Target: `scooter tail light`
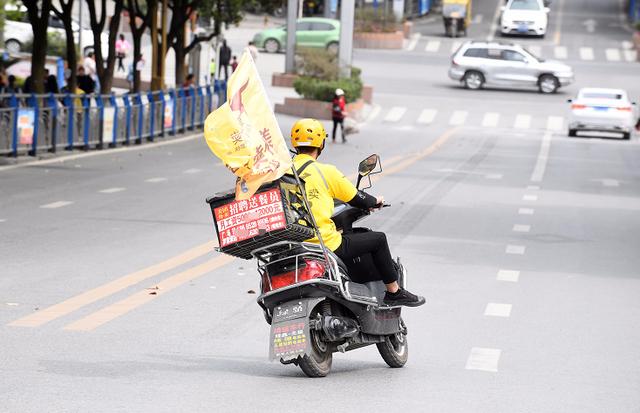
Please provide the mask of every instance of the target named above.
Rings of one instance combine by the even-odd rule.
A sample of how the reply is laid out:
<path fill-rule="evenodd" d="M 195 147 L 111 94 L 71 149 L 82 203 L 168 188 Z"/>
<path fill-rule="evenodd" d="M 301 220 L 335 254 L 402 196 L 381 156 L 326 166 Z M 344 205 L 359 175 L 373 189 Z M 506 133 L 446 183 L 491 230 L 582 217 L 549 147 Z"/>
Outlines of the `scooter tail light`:
<path fill-rule="evenodd" d="M 630 107 L 619 107 L 616 109 L 620 111 L 631 112 L 632 110 L 632 108 Z"/>
<path fill-rule="evenodd" d="M 587 107 L 586 105 L 582 104 L 572 104 L 571 107 L 573 109 L 586 109 Z"/>
<path fill-rule="evenodd" d="M 300 282 L 318 278 L 325 278 L 326 270 L 325 266 L 322 262 L 310 259 L 303 259 L 304 263 L 298 270 L 298 278 L 296 282 L 296 272 L 295 270 L 280 274 L 271 275 L 270 277 L 272 290 L 274 290 L 296 284 L 298 282 Z M 268 280 L 263 280 L 263 288 L 268 290 L 269 286 Z"/>

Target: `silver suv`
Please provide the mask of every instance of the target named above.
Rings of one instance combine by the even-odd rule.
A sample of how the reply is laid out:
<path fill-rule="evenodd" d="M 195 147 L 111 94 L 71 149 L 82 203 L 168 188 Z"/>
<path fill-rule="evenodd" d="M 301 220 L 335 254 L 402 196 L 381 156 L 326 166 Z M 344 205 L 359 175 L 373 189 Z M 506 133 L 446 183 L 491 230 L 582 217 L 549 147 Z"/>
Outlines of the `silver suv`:
<path fill-rule="evenodd" d="M 521 86 L 537 87 L 543 93 L 555 93 L 559 87 L 568 85 L 574 81 L 573 68 L 560 62 L 552 61 L 546 61 L 537 57 L 519 45 L 499 42 L 483 42 L 467 41 L 453 54 L 449 74 L 450 78 L 462 82 L 466 88 L 475 90 L 481 88 L 485 85 L 514 87 Z"/>

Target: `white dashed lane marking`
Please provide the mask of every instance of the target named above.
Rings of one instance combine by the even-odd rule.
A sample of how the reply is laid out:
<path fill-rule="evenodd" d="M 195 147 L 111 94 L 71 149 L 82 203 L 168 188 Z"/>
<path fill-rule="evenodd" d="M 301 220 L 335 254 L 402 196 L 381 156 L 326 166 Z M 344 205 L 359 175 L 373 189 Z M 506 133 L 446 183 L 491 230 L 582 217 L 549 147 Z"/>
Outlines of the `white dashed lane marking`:
<path fill-rule="evenodd" d="M 526 233 L 530 232 L 531 228 L 531 226 L 530 225 L 522 224 L 515 224 L 512 229 L 513 232 Z"/>
<path fill-rule="evenodd" d="M 590 47 L 581 47 L 579 50 L 580 58 L 583 60 L 594 60 L 594 53 L 592 48 Z"/>
<path fill-rule="evenodd" d="M 517 245 L 507 245 L 505 249 L 505 253 L 507 254 L 516 255 L 524 255 L 526 248 L 525 246 Z"/>
<path fill-rule="evenodd" d="M 520 208 L 519 207 L 518 214 L 523 215 L 533 215 L 534 213 L 534 209 L 530 208 Z"/>
<path fill-rule="evenodd" d="M 522 199 L 524 200 L 522 201 L 534 202 L 538 200 L 538 196 L 536 195 L 529 194 L 525 194 Z"/>
<path fill-rule="evenodd" d="M 387 122 L 397 122 L 403 117 L 407 110 L 407 108 L 405 107 L 392 107 L 385 117 L 384 116 L 384 121 Z"/>
<path fill-rule="evenodd" d="M 566 47 L 564 46 L 558 46 L 554 48 L 554 57 L 557 59 L 567 59 L 568 56 L 568 52 Z"/>
<path fill-rule="evenodd" d="M 496 278 L 498 281 L 513 282 L 518 282 L 519 280 L 520 271 L 512 270 L 506 270 L 502 269 L 498 271 Z"/>
<path fill-rule="evenodd" d="M 112 187 L 114 188 L 109 188 L 98 191 L 101 193 L 109 194 L 124 191 L 126 190 L 126 188 L 118 187 Z"/>
<path fill-rule="evenodd" d="M 560 116 L 549 116 L 547 119 L 547 129 L 553 131 L 558 132 L 563 130 L 564 128 L 564 118 Z"/>
<path fill-rule="evenodd" d="M 616 61 L 616 62 L 621 60 L 621 57 L 620 50 L 616 49 L 611 49 L 611 48 L 605 50 L 606 59 L 609 61 Z"/>
<path fill-rule="evenodd" d="M 4 219 L 0 219 L 0 223 L 6 222 L 8 220 Z"/>
<path fill-rule="evenodd" d="M 427 42 L 425 49 L 426 52 L 429 52 L 434 53 L 438 51 L 440 47 L 441 43 L 440 41 L 436 40 L 431 40 Z"/>
<path fill-rule="evenodd" d="M 485 309 L 484 316 L 504 317 L 510 317 L 512 306 L 511 304 L 499 303 L 488 303 Z"/>
<path fill-rule="evenodd" d="M 418 123 L 423 124 L 431 124 L 434 120 L 437 113 L 437 110 L 431 109 L 424 109 L 420 114 L 418 119 L 417 120 Z"/>
<path fill-rule="evenodd" d="M 527 185 L 527 190 L 539 190 L 540 188 L 540 186 L 536 185 L 529 185 L 528 187 Z"/>
<path fill-rule="evenodd" d="M 492 173 L 490 174 L 486 174 L 485 177 L 487 179 L 495 180 L 499 180 L 502 179 L 503 175 L 502 174 Z"/>
<path fill-rule="evenodd" d="M 614 179 L 603 179 L 599 181 L 601 181 L 603 186 L 608 187 L 619 187 L 619 181 Z"/>
<path fill-rule="evenodd" d="M 529 115 L 520 114 L 516 116 L 513 127 L 516 129 L 527 129 L 530 127 L 531 121 L 531 116 Z"/>
<path fill-rule="evenodd" d="M 145 180 L 145 182 L 152 183 L 157 183 L 167 181 L 168 179 L 164 177 L 153 177 L 155 178 L 150 178 Z"/>
<path fill-rule="evenodd" d="M 458 111 L 454 111 L 449 120 L 449 124 L 452 126 L 459 126 L 464 124 L 466 120 L 468 113 L 469 112 L 465 111 L 457 110 Z"/>
<path fill-rule="evenodd" d="M 482 122 L 482 126 L 485 127 L 497 127 L 500 118 L 500 114 L 495 112 L 489 112 L 484 115 Z"/>
<path fill-rule="evenodd" d="M 469 370 L 477 370 L 491 372 L 498 372 L 498 364 L 501 353 L 501 349 L 483 348 L 475 347 L 472 348 L 465 368 Z"/>
<path fill-rule="evenodd" d="M 550 149 L 551 141 L 552 134 L 548 131 L 543 137 L 539 154 L 536 163 L 534 170 L 530 179 L 533 182 L 541 182 L 544 176 L 548 159 Z"/>
<path fill-rule="evenodd" d="M 196 168 L 190 168 L 192 169 L 188 169 L 182 172 L 185 174 L 195 174 L 201 172 L 201 170 Z"/>
<path fill-rule="evenodd" d="M 73 202 L 71 201 L 58 201 L 49 204 L 41 205 L 40 208 L 47 209 L 54 209 L 59 208 L 73 204 Z"/>

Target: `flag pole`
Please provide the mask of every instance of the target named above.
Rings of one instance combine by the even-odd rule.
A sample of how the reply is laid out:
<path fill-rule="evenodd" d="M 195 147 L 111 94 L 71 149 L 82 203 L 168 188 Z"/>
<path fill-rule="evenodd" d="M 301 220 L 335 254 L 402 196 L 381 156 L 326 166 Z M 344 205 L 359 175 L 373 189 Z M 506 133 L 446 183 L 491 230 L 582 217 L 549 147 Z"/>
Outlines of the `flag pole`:
<path fill-rule="evenodd" d="M 326 246 L 323 240 L 315 218 L 312 213 L 310 204 L 307 197 L 306 192 L 295 167 L 292 161 L 292 166 L 291 168 L 297 185 L 300 190 L 305 208 L 306 208 L 311 219 L 311 223 L 314 231 L 318 239 L 324 255 L 325 261 L 329 264 L 330 262 L 328 251 Z M 267 94 L 262 81 L 257 70 L 257 68 L 249 50 L 245 49 L 244 53 L 248 55 L 256 75 L 258 82 L 262 89 L 263 94 L 268 103 L 269 108 L 273 107 Z M 333 267 L 328 265 L 330 274 L 332 276 L 338 281 L 338 276 L 334 274 Z M 284 136 L 281 131 L 279 123 L 276 122 L 280 136 Z M 272 114 L 275 116 L 272 108 Z"/>

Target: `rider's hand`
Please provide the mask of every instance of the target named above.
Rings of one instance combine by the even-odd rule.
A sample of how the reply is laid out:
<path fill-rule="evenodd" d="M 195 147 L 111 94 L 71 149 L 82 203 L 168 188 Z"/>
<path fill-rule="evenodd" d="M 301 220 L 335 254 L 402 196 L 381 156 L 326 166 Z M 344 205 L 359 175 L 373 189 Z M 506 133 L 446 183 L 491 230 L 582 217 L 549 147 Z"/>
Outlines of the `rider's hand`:
<path fill-rule="evenodd" d="M 376 197 L 377 203 L 376 202 L 376 207 L 381 208 L 385 201 L 383 196 L 381 195 L 380 195 Z"/>

